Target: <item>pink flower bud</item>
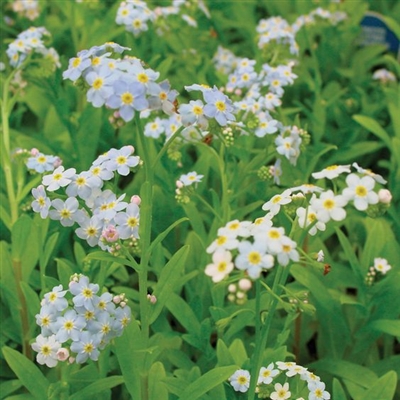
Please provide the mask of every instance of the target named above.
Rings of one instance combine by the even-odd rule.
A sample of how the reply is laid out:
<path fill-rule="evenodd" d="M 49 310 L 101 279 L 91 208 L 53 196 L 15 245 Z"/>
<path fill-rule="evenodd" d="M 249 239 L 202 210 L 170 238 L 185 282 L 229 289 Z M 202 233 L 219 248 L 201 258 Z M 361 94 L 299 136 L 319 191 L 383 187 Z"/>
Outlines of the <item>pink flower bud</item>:
<path fill-rule="evenodd" d="M 69 352 L 68 349 L 64 348 L 59 348 L 61 349 L 58 349 L 56 354 L 57 358 L 59 361 L 63 361 L 67 360 L 69 356 Z"/>
<path fill-rule="evenodd" d="M 157 300 L 156 296 L 148 294 L 147 293 L 147 297 L 149 301 L 151 304 L 155 304 L 157 301 Z"/>
<path fill-rule="evenodd" d="M 33 156 L 37 156 L 39 154 L 39 150 L 37 148 L 33 148 L 30 150 L 30 154 Z"/>
<path fill-rule="evenodd" d="M 248 279 L 244 278 L 240 280 L 239 279 L 238 285 L 241 290 L 246 291 L 250 290 L 252 286 L 252 282 Z"/>
<path fill-rule="evenodd" d="M 59 167 L 62 163 L 62 160 L 58 157 L 56 157 L 55 161 L 53 163 L 54 168 L 55 168 Z"/>
<path fill-rule="evenodd" d="M 131 154 L 133 154 L 135 150 L 134 146 L 130 145 L 127 146 L 131 152 Z"/>
<path fill-rule="evenodd" d="M 235 293 L 237 289 L 235 284 L 230 284 L 228 287 L 228 291 L 231 293 Z"/>
<path fill-rule="evenodd" d="M 234 93 L 239 96 L 242 94 L 242 90 L 240 89 L 235 89 Z"/>
<path fill-rule="evenodd" d="M 119 234 L 115 227 L 116 226 L 110 225 L 102 231 L 102 238 L 107 242 L 111 243 L 116 242 L 119 238 Z"/>
<path fill-rule="evenodd" d="M 183 187 L 184 186 L 182 182 L 179 180 L 177 180 L 176 183 L 176 187 L 179 189 Z"/>
<path fill-rule="evenodd" d="M 388 204 L 390 203 L 392 199 L 392 195 L 390 191 L 387 189 L 380 189 L 378 193 L 379 201 L 384 204 Z"/>
<path fill-rule="evenodd" d="M 139 206 L 141 204 L 141 200 L 140 196 L 136 195 L 133 195 L 130 200 L 131 203 L 134 203 Z"/>
<path fill-rule="evenodd" d="M 126 302 L 122 301 L 123 302 L 119 302 L 121 303 L 119 304 L 121 308 L 124 308 L 126 306 Z"/>
<path fill-rule="evenodd" d="M 71 364 L 75 362 L 75 357 L 70 357 L 68 360 L 69 363 Z"/>
<path fill-rule="evenodd" d="M 117 295 L 113 297 L 113 301 L 115 304 L 119 304 L 121 301 L 121 296 Z"/>

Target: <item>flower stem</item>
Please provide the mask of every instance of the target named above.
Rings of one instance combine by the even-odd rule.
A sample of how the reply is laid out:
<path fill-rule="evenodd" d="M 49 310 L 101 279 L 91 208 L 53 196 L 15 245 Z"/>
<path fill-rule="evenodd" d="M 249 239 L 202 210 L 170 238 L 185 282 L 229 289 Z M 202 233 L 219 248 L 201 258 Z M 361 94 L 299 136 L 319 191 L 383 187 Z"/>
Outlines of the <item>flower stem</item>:
<path fill-rule="evenodd" d="M 264 322 L 256 320 L 256 343 L 255 348 L 251 362 L 252 367 L 251 370 L 251 376 L 250 387 L 248 393 L 248 400 L 254 400 L 256 387 L 259 373 L 261 367 L 271 325 L 279 300 L 279 296 L 282 290 L 282 286 L 285 284 L 289 271 L 289 267 L 281 267 L 279 266 L 275 277 L 272 290 L 277 296 L 271 296 L 267 316 Z M 259 306 L 260 300 L 256 298 L 256 309 L 258 309 L 259 315 L 255 315 L 257 319 L 261 318 Z M 256 284 L 256 296 L 261 298 L 260 284 Z"/>

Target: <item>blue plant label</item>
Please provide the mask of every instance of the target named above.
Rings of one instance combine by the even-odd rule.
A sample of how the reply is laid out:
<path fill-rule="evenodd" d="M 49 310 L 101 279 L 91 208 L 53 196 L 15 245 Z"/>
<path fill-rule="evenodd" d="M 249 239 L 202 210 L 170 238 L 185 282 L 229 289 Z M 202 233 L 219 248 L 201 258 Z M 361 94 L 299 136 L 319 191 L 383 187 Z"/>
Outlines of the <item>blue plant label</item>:
<path fill-rule="evenodd" d="M 367 12 L 361 22 L 362 31 L 360 39 L 360 44 L 364 46 L 376 44 L 381 44 L 386 45 L 388 50 L 400 56 L 400 43 L 399 38 L 397 38 L 393 31 L 389 29 L 386 23 L 383 18 L 379 13 L 373 12 Z"/>

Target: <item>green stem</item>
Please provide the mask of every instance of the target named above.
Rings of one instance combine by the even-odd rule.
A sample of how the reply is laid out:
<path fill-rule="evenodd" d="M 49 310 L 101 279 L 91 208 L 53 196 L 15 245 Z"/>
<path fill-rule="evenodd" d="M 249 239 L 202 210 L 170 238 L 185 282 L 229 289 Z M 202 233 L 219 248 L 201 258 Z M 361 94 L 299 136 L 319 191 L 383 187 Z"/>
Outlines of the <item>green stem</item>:
<path fill-rule="evenodd" d="M 285 284 L 289 271 L 289 267 L 281 267 L 279 266 L 275 277 L 272 290 L 277 296 L 271 296 L 268 312 L 265 322 L 256 322 L 256 327 L 260 326 L 259 331 L 256 331 L 256 344 L 251 363 L 252 366 L 251 371 L 251 376 L 250 387 L 248 393 L 248 400 L 254 400 L 256 387 L 260 368 L 261 368 L 263 360 L 264 352 L 267 343 L 268 337 L 272 322 L 279 300 L 280 302 L 279 296 L 282 290 L 281 287 Z M 262 292 L 258 289 L 256 296 L 260 297 Z M 257 319 L 261 318 L 261 314 L 255 316 Z M 260 301 L 256 299 L 256 308 Z"/>

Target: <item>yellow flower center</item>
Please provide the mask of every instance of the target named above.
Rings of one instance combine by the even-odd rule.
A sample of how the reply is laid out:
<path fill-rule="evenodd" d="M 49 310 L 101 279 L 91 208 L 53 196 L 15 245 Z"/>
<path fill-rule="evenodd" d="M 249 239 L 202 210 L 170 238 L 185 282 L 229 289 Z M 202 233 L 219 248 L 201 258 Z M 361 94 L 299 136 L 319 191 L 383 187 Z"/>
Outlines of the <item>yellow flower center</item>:
<path fill-rule="evenodd" d="M 42 155 L 43 156 L 39 156 L 37 159 L 37 163 L 38 162 L 42 164 L 46 162 L 46 157 Z"/>
<path fill-rule="evenodd" d="M 282 248 L 285 253 L 286 251 L 286 253 L 290 252 L 291 248 L 291 246 L 287 245 L 283 245 L 283 248 Z"/>
<path fill-rule="evenodd" d="M 272 229 L 268 232 L 268 236 L 272 239 L 279 239 L 281 235 L 280 235 L 279 231 L 275 230 L 276 229 Z"/>
<path fill-rule="evenodd" d="M 38 201 L 39 206 L 41 207 L 45 206 L 45 199 L 43 197 L 39 197 L 37 201 Z"/>
<path fill-rule="evenodd" d="M 86 229 L 86 232 L 89 237 L 92 236 L 96 236 L 97 232 L 97 229 L 93 227 L 90 227 Z"/>
<path fill-rule="evenodd" d="M 49 298 L 49 302 L 54 302 L 57 298 L 57 294 L 53 292 L 51 294 L 50 292 Z"/>
<path fill-rule="evenodd" d="M 272 203 L 275 204 L 279 203 L 281 201 L 282 197 L 279 195 L 275 196 L 272 200 Z"/>
<path fill-rule="evenodd" d="M 309 213 L 307 217 L 311 224 L 313 222 L 317 219 L 317 217 L 315 213 Z"/>
<path fill-rule="evenodd" d="M 110 326 L 107 324 L 106 324 L 102 326 L 101 331 L 104 334 L 106 334 L 110 332 L 111 330 Z"/>
<path fill-rule="evenodd" d="M 76 58 L 74 58 L 72 62 L 72 66 L 73 68 L 77 68 L 81 63 L 81 59 L 78 57 Z"/>
<path fill-rule="evenodd" d="M 78 186 L 82 186 L 86 184 L 86 179 L 83 177 L 79 177 L 76 179 L 76 183 Z"/>
<path fill-rule="evenodd" d="M 161 100 L 166 100 L 167 98 L 167 94 L 164 92 L 160 92 L 159 97 Z"/>
<path fill-rule="evenodd" d="M 328 166 L 326 169 L 326 170 L 331 171 L 331 170 L 335 170 L 339 167 L 336 165 L 331 165 L 333 166 Z"/>
<path fill-rule="evenodd" d="M 69 330 L 73 329 L 74 325 L 72 321 L 65 321 L 64 326 L 65 330 Z"/>
<path fill-rule="evenodd" d="M 83 351 L 90 354 L 94 349 L 94 348 L 93 344 L 89 343 L 86 343 L 83 347 Z"/>
<path fill-rule="evenodd" d="M 358 185 L 355 190 L 356 195 L 360 197 L 365 197 L 367 194 L 368 193 L 366 188 L 364 187 L 366 186 Z"/>
<path fill-rule="evenodd" d="M 128 92 L 126 92 L 121 95 L 121 101 L 125 104 L 132 104 L 134 98 L 132 94 Z"/>
<path fill-rule="evenodd" d="M 93 82 L 93 83 L 92 87 L 96 90 L 99 90 L 103 85 L 103 79 L 101 78 L 96 78 Z"/>
<path fill-rule="evenodd" d="M 65 219 L 69 219 L 71 215 L 71 212 L 67 209 L 63 208 L 65 209 L 60 210 L 59 215 L 60 213 L 61 218 Z"/>
<path fill-rule="evenodd" d="M 132 25 L 134 28 L 139 29 L 142 25 L 142 21 L 138 19 L 134 19 L 136 20 L 133 20 Z"/>
<path fill-rule="evenodd" d="M 252 264 L 257 265 L 259 264 L 261 260 L 261 256 L 260 253 L 256 252 L 257 251 L 253 251 L 248 254 L 248 261 Z"/>
<path fill-rule="evenodd" d="M 118 156 L 116 160 L 117 164 L 121 165 L 125 165 L 127 161 L 127 158 L 125 156 L 121 155 L 119 156 Z"/>
<path fill-rule="evenodd" d="M 221 236 L 219 237 L 218 237 L 216 241 L 217 245 L 221 246 L 221 244 L 222 246 L 225 242 L 226 244 L 227 238 L 226 236 Z"/>
<path fill-rule="evenodd" d="M 226 110 L 226 106 L 224 102 L 222 101 L 217 101 L 216 100 L 215 105 L 218 111 L 224 111 Z"/>
<path fill-rule="evenodd" d="M 87 288 L 85 288 L 82 290 L 82 294 L 85 298 L 90 299 L 93 297 L 93 293 L 91 289 Z"/>
<path fill-rule="evenodd" d="M 93 311 L 86 311 L 84 316 L 86 320 L 90 320 L 94 318 L 95 314 Z"/>
<path fill-rule="evenodd" d="M 51 353 L 51 347 L 47 345 L 43 345 L 41 348 L 41 353 L 45 356 L 49 356 Z"/>
<path fill-rule="evenodd" d="M 139 73 L 137 76 L 138 81 L 141 83 L 147 83 L 149 80 L 148 76 L 144 73 Z"/>
<path fill-rule="evenodd" d="M 53 175 L 53 177 L 54 181 L 58 181 L 62 179 L 63 176 L 61 175 L 63 174 L 57 173 Z"/>
<path fill-rule="evenodd" d="M 99 65 L 101 60 L 100 57 L 96 57 L 92 59 L 92 64 L 93 66 L 97 66 Z"/>
<path fill-rule="evenodd" d="M 218 272 L 224 272 L 226 270 L 227 264 L 225 261 L 223 261 L 219 263 L 217 267 Z"/>
<path fill-rule="evenodd" d="M 129 217 L 127 220 L 127 225 L 131 228 L 133 228 L 137 226 L 138 225 L 138 221 L 137 218 L 133 217 Z"/>
<path fill-rule="evenodd" d="M 202 115 L 203 113 L 203 111 L 201 107 L 196 105 L 196 106 L 193 107 L 193 113 L 196 115 Z"/>
<path fill-rule="evenodd" d="M 240 226 L 241 225 L 237 222 L 234 222 L 232 223 L 227 227 L 231 230 L 237 230 Z"/>
<path fill-rule="evenodd" d="M 329 210 L 334 208 L 335 206 L 335 202 L 331 199 L 326 199 L 323 203 L 323 207 Z"/>
<path fill-rule="evenodd" d="M 239 376 L 237 379 L 238 383 L 242 385 L 243 385 L 247 383 L 247 378 L 244 376 Z"/>
<path fill-rule="evenodd" d="M 41 320 L 41 322 L 42 326 L 46 327 L 49 326 L 50 322 L 50 321 L 49 317 L 45 316 L 47 317 L 43 317 Z"/>

